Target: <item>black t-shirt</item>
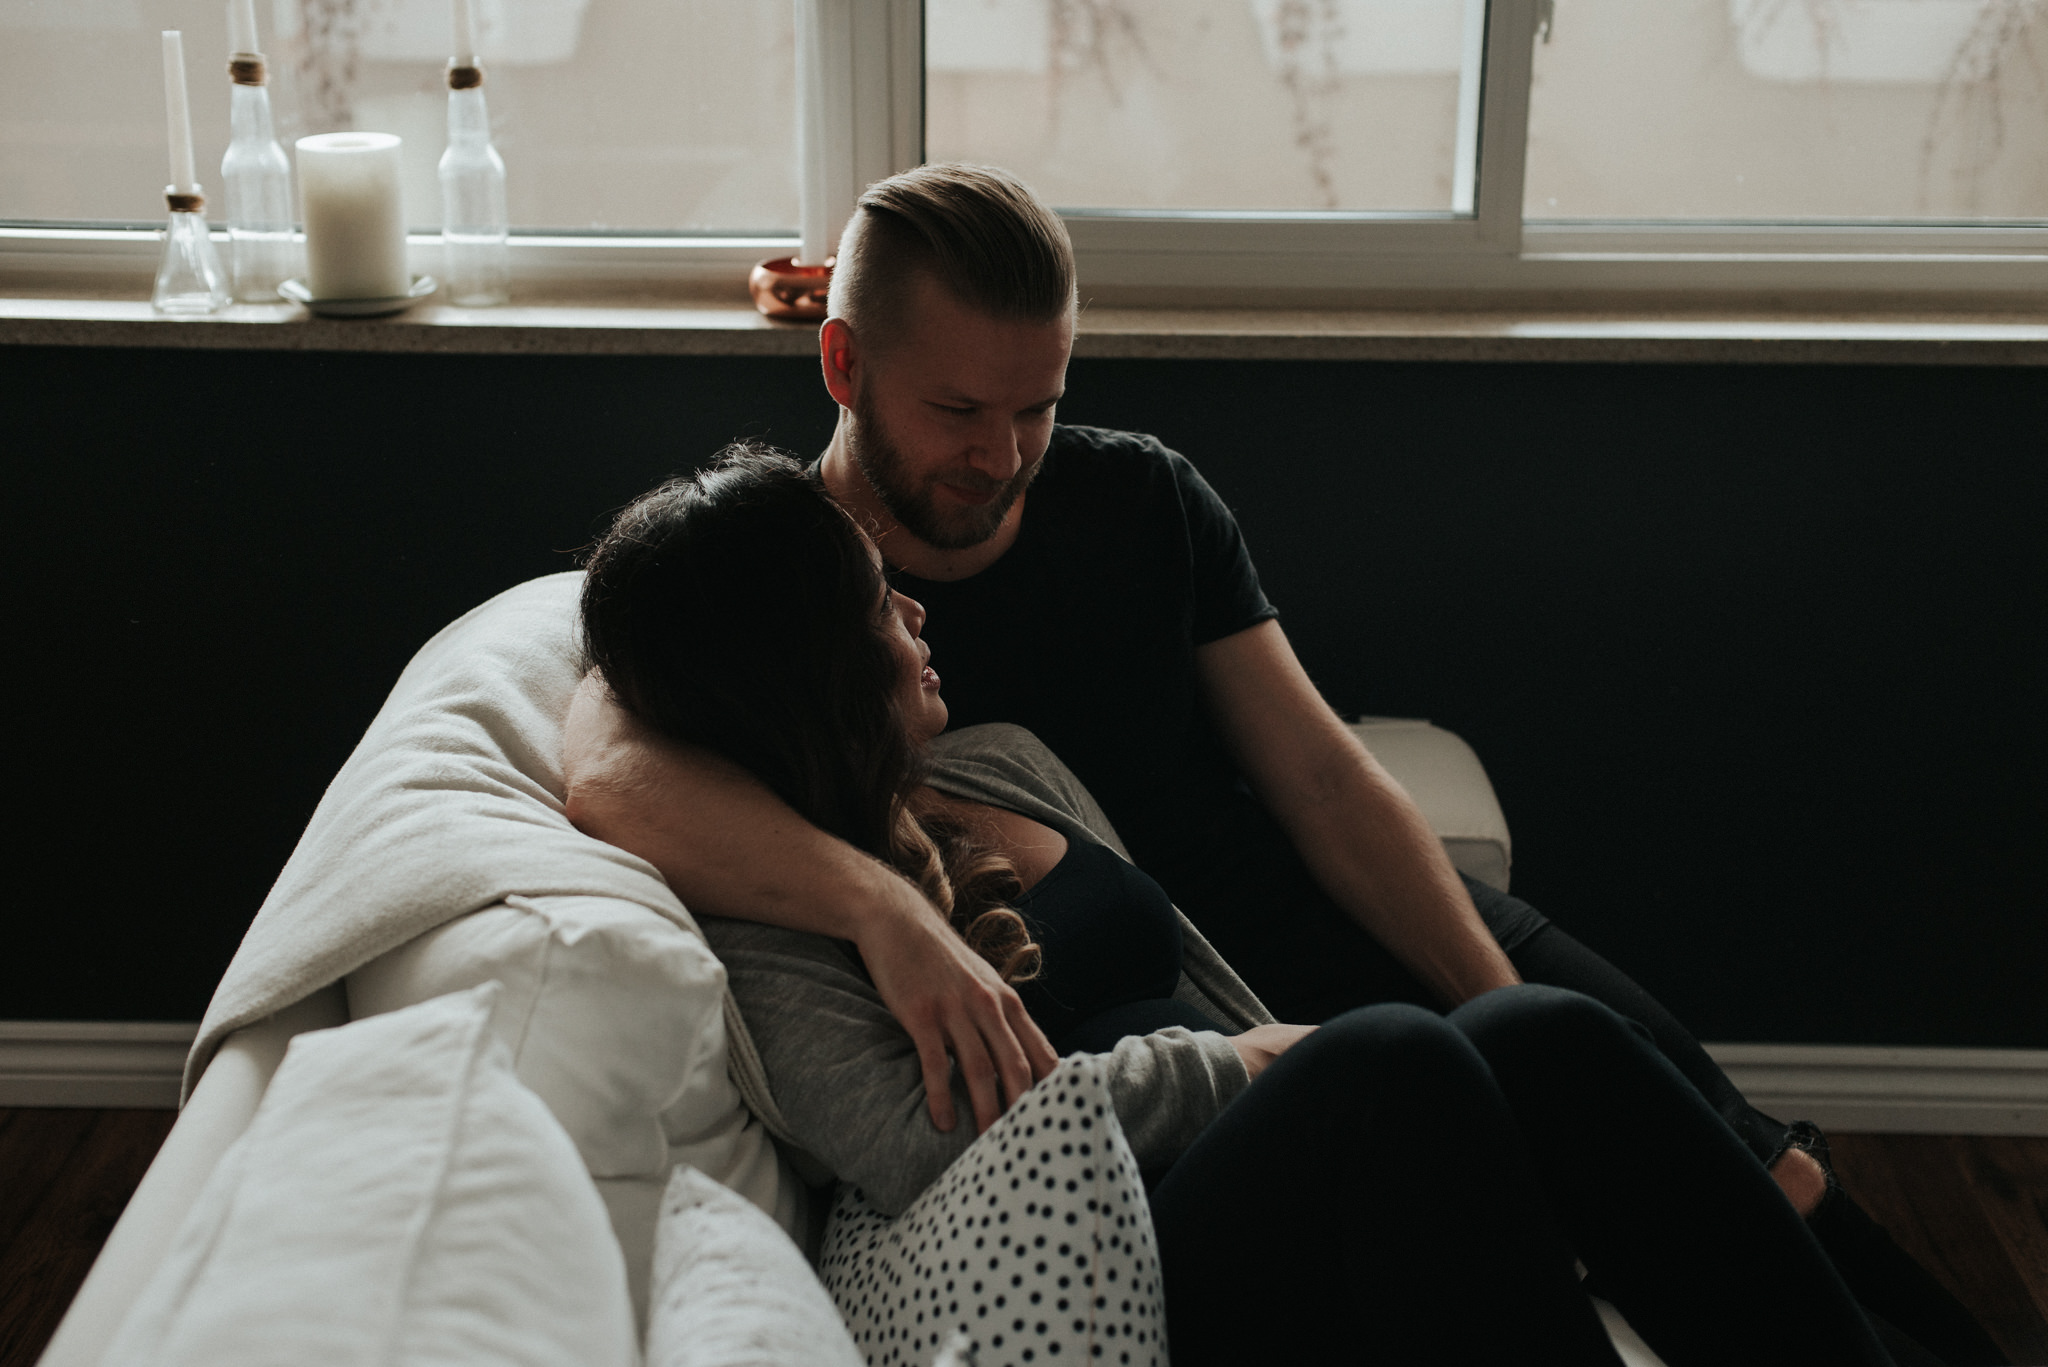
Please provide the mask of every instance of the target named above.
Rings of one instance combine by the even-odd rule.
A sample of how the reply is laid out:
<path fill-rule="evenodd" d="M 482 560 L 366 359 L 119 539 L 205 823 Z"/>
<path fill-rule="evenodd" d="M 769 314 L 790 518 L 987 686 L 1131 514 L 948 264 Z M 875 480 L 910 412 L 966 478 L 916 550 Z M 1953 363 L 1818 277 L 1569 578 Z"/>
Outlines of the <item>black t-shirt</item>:
<path fill-rule="evenodd" d="M 963 580 L 940 583 L 897 572 L 891 582 L 929 609 L 924 631 L 954 727 L 1004 720 L 1033 730 L 1090 788 L 1142 867 L 1180 865 L 1190 833 L 1211 831 L 1222 809 L 1244 801 L 1239 779 L 1199 702 L 1194 649 L 1278 615 L 1262 590 L 1233 516 L 1189 462 L 1149 436 L 1084 427 L 1056 426 L 1011 548 L 989 568 Z"/>

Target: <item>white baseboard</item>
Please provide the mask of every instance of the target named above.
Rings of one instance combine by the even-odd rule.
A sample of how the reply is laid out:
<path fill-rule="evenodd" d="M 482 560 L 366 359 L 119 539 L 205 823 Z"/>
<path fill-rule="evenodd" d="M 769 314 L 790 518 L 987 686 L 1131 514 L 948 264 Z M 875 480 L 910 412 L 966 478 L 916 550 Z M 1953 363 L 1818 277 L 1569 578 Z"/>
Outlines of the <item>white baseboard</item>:
<path fill-rule="evenodd" d="M 2048 1136 L 2048 1050 L 1926 1048 L 1760 1044 L 1708 1044 L 1706 1048 L 1756 1108 L 1785 1120 L 1808 1119 L 1828 1130 L 1941 1134 L 1992 1134 Z"/>
<path fill-rule="evenodd" d="M 1708 1044 L 1706 1048 L 1755 1106 L 1782 1119 L 1806 1119 L 1836 1131 L 2048 1135 L 2048 1050 L 1909 1048 L 1764 1044 Z M 0 1021 L 0 1107 L 112 1107 L 167 1108 L 176 1106 L 183 1063 L 198 1028 L 192 1023 Z"/>
<path fill-rule="evenodd" d="M 0 1021 L 0 1107 L 174 1108 L 178 1101 L 183 1065 L 199 1027 L 194 1023 Z"/>

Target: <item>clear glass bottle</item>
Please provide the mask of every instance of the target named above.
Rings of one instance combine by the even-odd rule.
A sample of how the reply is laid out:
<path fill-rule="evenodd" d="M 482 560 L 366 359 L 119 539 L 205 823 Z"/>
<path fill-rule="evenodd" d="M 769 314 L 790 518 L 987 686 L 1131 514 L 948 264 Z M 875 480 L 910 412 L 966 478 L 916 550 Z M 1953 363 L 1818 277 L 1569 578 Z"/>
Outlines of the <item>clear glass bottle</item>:
<path fill-rule="evenodd" d="M 214 313 L 230 304 L 227 278 L 214 247 L 203 211 L 204 196 L 196 182 L 184 191 L 175 186 L 165 188 L 170 211 L 165 242 L 152 294 L 152 306 L 159 312 L 177 315 L 201 315 Z"/>
<path fill-rule="evenodd" d="M 492 144 L 482 83 L 483 75 L 479 66 L 458 64 L 448 67 L 448 145 L 439 163 L 443 216 L 444 267 L 449 300 L 455 305 L 473 307 L 505 304 L 509 299 L 510 274 L 508 245 L 509 226 L 503 161 Z"/>
<path fill-rule="evenodd" d="M 222 163 L 235 297 L 244 302 L 278 303 L 277 286 L 297 273 L 289 163 L 274 133 L 265 62 L 261 54 L 241 52 L 231 59 L 231 141 Z"/>

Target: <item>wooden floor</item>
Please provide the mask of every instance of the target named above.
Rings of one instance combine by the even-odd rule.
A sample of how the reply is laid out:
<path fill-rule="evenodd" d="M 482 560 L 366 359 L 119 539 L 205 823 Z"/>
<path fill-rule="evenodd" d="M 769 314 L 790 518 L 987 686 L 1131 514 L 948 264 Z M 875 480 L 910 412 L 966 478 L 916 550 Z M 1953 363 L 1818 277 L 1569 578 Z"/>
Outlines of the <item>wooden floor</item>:
<path fill-rule="evenodd" d="M 2016 1363 L 2048 1365 L 2048 1138 L 1830 1135 L 1839 1173 L 1852 1193 L 1975 1312 Z M 155 1110 L 0 1109 L 0 1367 L 30 1367 L 41 1352 L 116 1219 L 171 1125 L 174 1113 Z"/>
<path fill-rule="evenodd" d="M 29 1367 L 40 1354 L 176 1117 L 170 1110 L 0 1109 L 0 1367 Z"/>
<path fill-rule="evenodd" d="M 1971 1309 L 2015 1364 L 2048 1364 L 2048 1138 L 1830 1134 L 1830 1146 L 1841 1183 L 1910 1252 Z"/>

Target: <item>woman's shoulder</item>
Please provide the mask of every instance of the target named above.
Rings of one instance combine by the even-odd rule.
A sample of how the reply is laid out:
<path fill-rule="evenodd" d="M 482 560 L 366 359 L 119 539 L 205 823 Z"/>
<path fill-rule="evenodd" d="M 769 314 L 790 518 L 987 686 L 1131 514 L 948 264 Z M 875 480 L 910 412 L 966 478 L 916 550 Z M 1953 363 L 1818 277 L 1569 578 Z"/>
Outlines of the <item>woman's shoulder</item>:
<path fill-rule="evenodd" d="M 1070 837 L 1079 833 L 1124 853 L 1121 841 L 1090 793 L 1066 765 L 1028 729 L 1013 723 L 984 723 L 944 733 L 931 743 L 932 785 L 954 795 L 1016 811 L 1052 825 Z"/>
<path fill-rule="evenodd" d="M 743 965 L 750 971 L 792 973 L 845 987 L 856 980 L 864 985 L 867 978 L 852 944 L 825 935 L 757 922 L 698 913 L 695 918 L 708 945 L 730 971 Z M 738 993 L 738 983 L 729 983 Z"/>
<path fill-rule="evenodd" d="M 1057 756 L 1027 728 L 1012 723 L 994 722 L 947 731 L 931 742 L 929 753 L 935 772 L 942 777 L 1017 785 L 1042 798 L 1084 790 L 1078 780 Z"/>
<path fill-rule="evenodd" d="M 1005 722 L 990 722 L 946 731 L 929 743 L 933 759 L 961 758 L 971 762 L 997 763 L 1036 760 L 1064 770 L 1064 766 L 1034 733 L 1021 725 Z"/>

